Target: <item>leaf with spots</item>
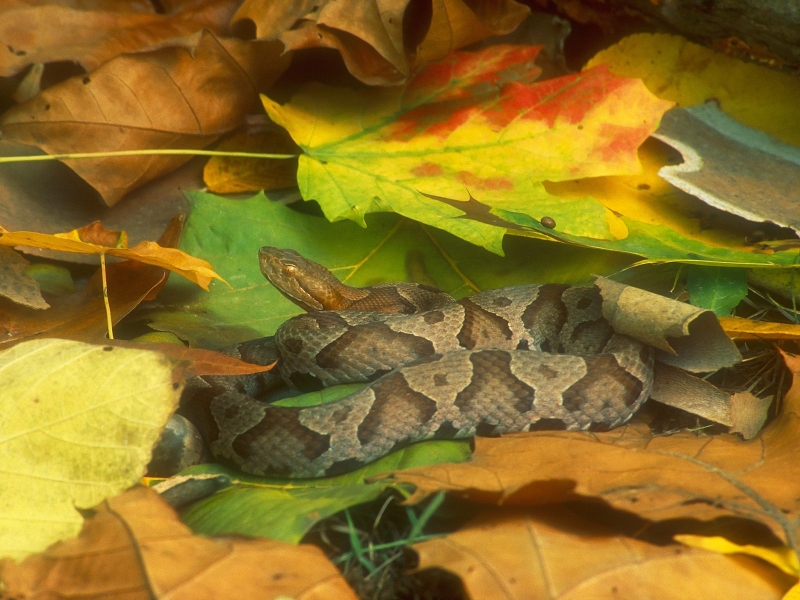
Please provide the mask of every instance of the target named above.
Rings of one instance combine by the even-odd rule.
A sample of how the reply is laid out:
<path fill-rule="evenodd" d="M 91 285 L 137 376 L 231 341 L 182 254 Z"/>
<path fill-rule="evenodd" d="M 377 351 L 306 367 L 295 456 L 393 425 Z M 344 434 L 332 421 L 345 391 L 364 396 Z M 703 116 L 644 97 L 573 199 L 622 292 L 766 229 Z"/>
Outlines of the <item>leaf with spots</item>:
<path fill-rule="evenodd" d="M 640 172 L 636 149 L 657 126 L 661 116 L 673 103 L 655 98 L 639 80 L 615 77 L 603 66 L 582 73 L 534 83 L 541 70 L 534 64 L 537 47 L 502 45 L 471 53 L 452 53 L 447 60 L 426 67 L 404 87 L 360 91 L 309 84 L 283 106 L 263 96 L 264 105 L 271 119 L 286 128 L 303 151 L 298 168 L 298 181 L 303 198 L 318 200 L 329 220 L 351 219 L 363 225 L 366 213 L 392 211 L 442 229 L 500 254 L 505 224 L 489 218 L 474 219 L 455 203 L 442 201 L 435 196 L 468 202 L 472 196 L 493 209 L 515 212 L 539 219 L 545 215 L 555 220 L 558 232 L 598 239 L 613 239 L 614 214 L 592 198 L 555 198 L 546 191 L 542 182 Z"/>

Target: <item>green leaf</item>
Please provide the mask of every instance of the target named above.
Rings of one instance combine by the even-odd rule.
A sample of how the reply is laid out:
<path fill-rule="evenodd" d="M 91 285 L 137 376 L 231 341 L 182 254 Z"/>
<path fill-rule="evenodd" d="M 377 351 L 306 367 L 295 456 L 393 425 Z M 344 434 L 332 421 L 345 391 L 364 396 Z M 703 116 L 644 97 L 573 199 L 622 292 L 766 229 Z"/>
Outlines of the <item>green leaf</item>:
<path fill-rule="evenodd" d="M 717 316 L 728 316 L 739 303 L 748 294 L 747 275 L 746 270 L 738 268 L 731 268 L 709 267 L 693 265 L 688 268 L 686 285 L 691 304 L 712 310 Z"/>
<path fill-rule="evenodd" d="M 279 325 L 302 310 L 278 293 L 263 277 L 258 267 L 258 249 L 266 245 L 293 249 L 331 269 L 339 278 L 351 285 L 360 286 L 396 281 L 414 281 L 434 285 L 460 298 L 478 290 L 534 282 L 588 282 L 592 274 L 608 274 L 630 264 L 630 257 L 579 248 L 575 246 L 517 237 L 505 239 L 506 257 L 500 257 L 445 233 L 393 215 L 374 215 L 369 217 L 369 227 L 364 229 L 349 221 L 330 223 L 324 218 L 303 213 L 268 199 L 262 193 L 242 201 L 197 192 L 188 194 L 192 208 L 180 244 L 182 250 L 209 261 L 231 287 L 215 281 L 206 293 L 178 278 L 171 278 L 158 299 L 159 306 L 139 314 L 150 318 L 152 327 L 173 332 L 195 345 L 214 348 L 272 334 Z"/>
<path fill-rule="evenodd" d="M 317 199 L 329 220 L 351 219 L 363 225 L 367 213 L 391 211 L 441 229 L 500 254 L 505 227 L 474 219 L 455 202 L 441 202 L 436 196 L 466 201 L 470 193 L 487 206 L 528 215 L 534 223 L 545 215 L 555 219 L 559 233 L 598 239 L 615 239 L 610 225 L 616 217 L 597 201 L 586 197 L 567 200 L 549 195 L 541 182 L 639 172 L 636 149 L 658 125 L 659 116 L 673 104 L 653 96 L 639 80 L 616 77 L 603 67 L 534 84 L 536 47 L 497 45 L 474 53 L 454 52 L 445 61 L 427 66 L 404 87 L 357 91 L 309 83 L 284 106 L 262 96 L 269 118 L 286 128 L 305 153 L 298 162 L 298 184 L 305 200 Z M 537 223 L 530 227 L 541 233 L 547 231 Z"/>
<path fill-rule="evenodd" d="M 53 339 L 43 339 L 20 344 L 0 353 L 0 483 L 0 554 L 17 558 L 43 550 L 54 542 L 77 534 L 84 520 L 76 509 L 89 508 L 137 483 L 145 472 L 153 446 L 178 402 L 182 386 L 173 386 L 172 364 L 159 353 Z"/>
<path fill-rule="evenodd" d="M 440 440 L 419 443 L 393 453 L 354 472 L 330 478 L 309 480 L 282 480 L 246 476 L 218 465 L 202 465 L 185 470 L 182 475 L 205 473 L 224 473 L 234 481 L 234 485 L 194 504 L 182 514 L 182 520 L 197 533 L 205 535 L 236 534 L 265 537 L 296 543 L 319 521 L 352 506 L 374 500 L 387 489 L 396 487 L 392 480 L 386 479 L 366 484 L 365 479 L 390 471 L 447 462 L 461 462 L 467 460 L 470 454 L 469 442 L 465 440 L 451 441 Z"/>

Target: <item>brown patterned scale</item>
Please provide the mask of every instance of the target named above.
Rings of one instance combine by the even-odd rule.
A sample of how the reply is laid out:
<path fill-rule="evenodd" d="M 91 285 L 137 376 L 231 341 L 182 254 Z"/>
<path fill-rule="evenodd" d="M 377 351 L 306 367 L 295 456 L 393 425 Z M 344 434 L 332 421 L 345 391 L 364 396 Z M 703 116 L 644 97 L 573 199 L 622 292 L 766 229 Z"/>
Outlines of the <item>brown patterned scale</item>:
<path fill-rule="evenodd" d="M 346 472 L 414 442 L 429 439 L 448 439 L 545 429 L 606 429 L 625 423 L 647 398 L 652 385 L 652 349 L 615 332 L 602 316 L 597 289 L 549 284 L 520 286 L 482 292 L 457 303 L 436 296 L 433 288 L 423 288 L 423 297 L 435 307 L 416 314 L 385 314 L 351 310 L 311 312 L 288 320 L 275 334 L 280 376 L 300 389 L 315 389 L 344 382 L 373 381 L 370 385 L 336 402 L 321 406 L 294 408 L 272 406 L 234 390 L 222 391 L 210 402 L 212 452 L 251 473 L 293 477 L 313 477 Z M 269 247 L 261 250 L 262 271 L 274 283 L 283 287 L 282 277 L 294 278 L 301 267 L 284 272 L 287 259 L 295 266 L 302 257 Z M 355 291 L 358 303 L 371 302 L 368 287 Z M 402 306 L 414 291 L 405 286 L 398 294 Z M 330 297 L 341 295 L 323 288 Z M 275 263 L 265 269 L 267 259 Z"/>

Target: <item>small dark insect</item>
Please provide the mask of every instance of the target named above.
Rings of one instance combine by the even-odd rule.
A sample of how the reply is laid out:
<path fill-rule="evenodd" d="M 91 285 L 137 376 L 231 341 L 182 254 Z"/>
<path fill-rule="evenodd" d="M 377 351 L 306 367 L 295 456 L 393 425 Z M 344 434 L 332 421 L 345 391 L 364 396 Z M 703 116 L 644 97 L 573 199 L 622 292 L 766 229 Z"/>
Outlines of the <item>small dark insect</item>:
<path fill-rule="evenodd" d="M 554 219 L 550 217 L 546 216 L 542 217 L 540 221 L 541 225 L 545 227 L 550 229 L 554 229 L 556 225 L 556 223 Z"/>

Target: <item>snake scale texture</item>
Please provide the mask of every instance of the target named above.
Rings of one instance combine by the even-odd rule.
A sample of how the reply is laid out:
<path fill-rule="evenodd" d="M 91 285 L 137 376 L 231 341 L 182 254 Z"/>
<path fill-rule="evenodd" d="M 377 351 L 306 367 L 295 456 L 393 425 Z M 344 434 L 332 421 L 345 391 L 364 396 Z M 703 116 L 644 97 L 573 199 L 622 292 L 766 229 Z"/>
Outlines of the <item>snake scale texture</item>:
<path fill-rule="evenodd" d="M 427 286 L 404 283 L 358 288 L 343 285 L 327 270 L 292 251 L 266 247 L 260 250 L 261 271 L 284 295 L 310 312 L 290 319 L 279 328 L 274 337 L 243 343 L 232 352 L 247 361 L 266 364 L 278 356 L 277 376 L 291 386 L 305 391 L 355 381 L 372 382 L 363 389 L 330 404 L 301 408 L 277 407 L 251 397 L 258 387 L 257 375 L 231 385 L 215 385 L 206 405 L 206 427 L 212 453 L 250 473 L 286 477 L 317 477 L 347 472 L 419 440 L 460 438 L 544 429 L 605 430 L 625 423 L 649 396 L 653 375 L 653 349 L 614 331 L 602 315 L 598 289 L 553 284 L 517 286 L 481 292 L 457 302 L 443 292 Z"/>

